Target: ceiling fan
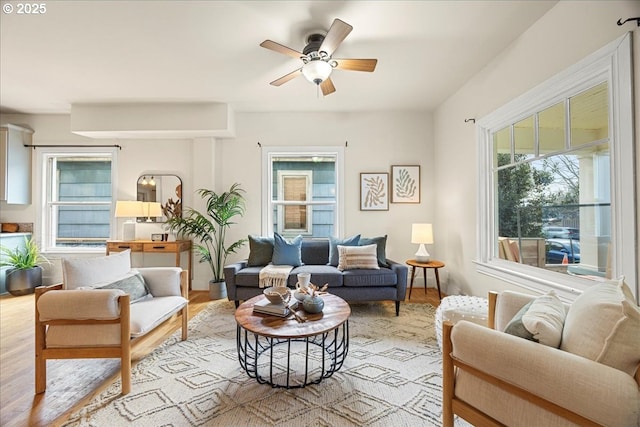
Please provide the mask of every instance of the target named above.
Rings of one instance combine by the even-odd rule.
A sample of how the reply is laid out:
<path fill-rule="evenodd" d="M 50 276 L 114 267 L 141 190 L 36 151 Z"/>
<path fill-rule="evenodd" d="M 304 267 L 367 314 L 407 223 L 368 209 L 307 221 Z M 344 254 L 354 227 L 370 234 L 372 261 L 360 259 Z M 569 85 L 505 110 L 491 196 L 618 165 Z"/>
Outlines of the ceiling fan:
<path fill-rule="evenodd" d="M 341 43 L 352 30 L 352 26 L 339 19 L 335 19 L 328 32 L 320 31 L 314 31 L 305 38 L 306 45 L 302 52 L 290 48 L 270 40 L 265 40 L 259 46 L 290 56 L 301 59 L 303 63 L 302 67 L 271 82 L 270 85 L 279 86 L 302 74 L 307 80 L 319 86 L 324 96 L 331 94 L 336 90 L 330 77 L 333 69 L 374 72 L 378 59 L 336 59 L 331 56 Z"/>

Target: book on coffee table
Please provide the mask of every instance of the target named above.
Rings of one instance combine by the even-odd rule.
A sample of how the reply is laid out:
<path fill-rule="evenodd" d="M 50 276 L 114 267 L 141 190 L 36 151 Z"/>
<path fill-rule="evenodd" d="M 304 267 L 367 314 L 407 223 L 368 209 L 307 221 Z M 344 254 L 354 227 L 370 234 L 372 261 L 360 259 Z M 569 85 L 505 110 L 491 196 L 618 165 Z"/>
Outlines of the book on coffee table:
<path fill-rule="evenodd" d="M 258 313 L 265 314 L 273 315 L 282 317 L 286 317 L 290 314 L 290 310 L 295 310 L 297 307 L 297 301 L 292 302 L 287 305 L 283 303 L 275 304 L 266 299 L 264 299 L 254 304 L 253 311 Z"/>

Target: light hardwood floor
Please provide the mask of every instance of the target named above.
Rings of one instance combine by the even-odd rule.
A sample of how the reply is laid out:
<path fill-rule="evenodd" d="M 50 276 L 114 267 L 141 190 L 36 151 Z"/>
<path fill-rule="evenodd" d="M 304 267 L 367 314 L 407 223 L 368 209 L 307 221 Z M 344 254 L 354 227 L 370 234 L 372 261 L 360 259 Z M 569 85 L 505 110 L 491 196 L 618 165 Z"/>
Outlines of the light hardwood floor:
<path fill-rule="evenodd" d="M 119 362 L 115 359 L 93 359 L 65 361 L 59 363 L 77 363 L 89 368 L 76 375 L 56 380 L 55 384 L 48 383 L 47 392 L 34 396 L 34 295 L 29 295 L 17 297 L 6 295 L 0 298 L 0 426 L 55 426 L 67 419 L 68 415 L 79 408 L 119 378 Z M 133 350 L 132 355 L 134 364 L 154 349 L 180 326 L 180 319 L 176 316 L 142 339 Z M 209 304 L 208 292 L 200 291 L 190 291 L 189 314 L 191 319 Z M 424 288 L 413 288 L 410 303 L 429 303 L 436 307 L 439 305 L 437 290 L 429 287 L 425 296 Z M 50 379 L 54 376 L 49 372 Z"/>

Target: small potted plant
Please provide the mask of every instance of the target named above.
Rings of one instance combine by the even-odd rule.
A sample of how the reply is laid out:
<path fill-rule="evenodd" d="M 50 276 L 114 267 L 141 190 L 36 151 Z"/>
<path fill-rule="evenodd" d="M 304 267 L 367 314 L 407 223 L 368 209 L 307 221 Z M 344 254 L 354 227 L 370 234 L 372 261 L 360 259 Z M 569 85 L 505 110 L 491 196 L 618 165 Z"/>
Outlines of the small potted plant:
<path fill-rule="evenodd" d="M 25 237 L 25 246 L 12 249 L 0 245 L 0 251 L 3 255 L 3 259 L 0 263 L 0 266 L 9 267 L 6 274 L 6 287 L 8 292 L 14 296 L 18 296 L 33 293 L 35 288 L 42 285 L 42 270 L 41 263 L 51 263 L 41 253 L 34 239 Z"/>
<path fill-rule="evenodd" d="M 182 217 L 174 216 L 168 219 L 166 225 L 170 231 L 199 240 L 201 244 L 196 244 L 195 247 L 200 256 L 199 262 L 207 262 L 211 269 L 213 276 L 209 283 L 211 299 L 218 299 L 226 297 L 226 286 L 224 282 L 224 267 L 228 255 L 235 252 L 245 243 L 247 239 L 242 239 L 227 245 L 226 240 L 226 232 L 235 223 L 231 220 L 237 216 L 243 216 L 245 207 L 243 191 L 239 183 L 234 183 L 227 192 L 218 194 L 211 190 L 200 189 L 196 192 L 206 201 L 206 211 L 202 213 L 192 208 L 186 208 Z"/>

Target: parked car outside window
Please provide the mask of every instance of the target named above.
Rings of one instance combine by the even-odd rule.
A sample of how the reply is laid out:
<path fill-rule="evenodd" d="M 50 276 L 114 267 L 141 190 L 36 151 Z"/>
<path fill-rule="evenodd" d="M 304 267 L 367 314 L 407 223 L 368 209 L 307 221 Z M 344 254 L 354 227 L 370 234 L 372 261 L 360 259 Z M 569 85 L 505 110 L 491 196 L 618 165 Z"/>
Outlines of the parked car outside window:
<path fill-rule="evenodd" d="M 569 239 L 546 239 L 546 264 L 561 264 L 566 254 L 567 257 L 567 262 L 573 264 L 580 263 L 580 244 L 578 241 Z"/>

